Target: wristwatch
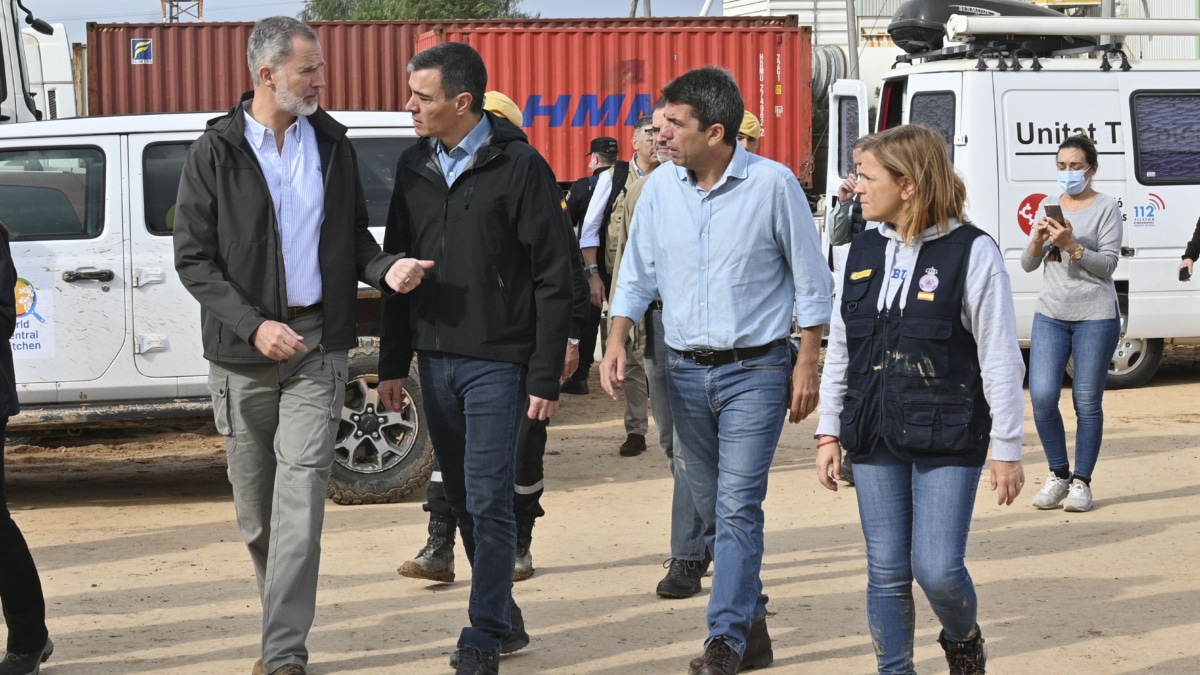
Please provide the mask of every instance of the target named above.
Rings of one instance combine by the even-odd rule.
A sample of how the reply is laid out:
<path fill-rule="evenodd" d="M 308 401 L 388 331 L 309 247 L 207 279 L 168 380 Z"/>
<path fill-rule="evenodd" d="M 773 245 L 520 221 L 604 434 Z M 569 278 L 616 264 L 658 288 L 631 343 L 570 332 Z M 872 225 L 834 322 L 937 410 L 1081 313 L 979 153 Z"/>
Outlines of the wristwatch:
<path fill-rule="evenodd" d="M 578 347 L 580 344 L 580 339 L 576 338 L 569 338 L 568 340 L 568 344 L 569 346 Z"/>
<path fill-rule="evenodd" d="M 1074 261 L 1081 260 L 1083 256 L 1085 251 L 1084 247 L 1080 243 L 1070 254 L 1070 259 Z"/>
<path fill-rule="evenodd" d="M 598 264 L 592 264 L 584 267 L 585 276 L 589 278 L 599 273 Z"/>

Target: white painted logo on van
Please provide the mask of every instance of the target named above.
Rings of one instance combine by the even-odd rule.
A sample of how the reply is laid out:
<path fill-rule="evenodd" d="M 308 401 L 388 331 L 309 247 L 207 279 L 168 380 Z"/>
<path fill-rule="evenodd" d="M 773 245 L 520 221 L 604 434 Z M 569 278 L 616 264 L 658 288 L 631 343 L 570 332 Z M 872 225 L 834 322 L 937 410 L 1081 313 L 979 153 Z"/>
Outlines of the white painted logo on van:
<path fill-rule="evenodd" d="M 1018 207 L 1017 220 L 1020 227 L 1025 234 L 1029 235 L 1032 230 L 1040 205 L 1047 195 L 1040 193 L 1034 193 L 1023 199 Z"/>
<path fill-rule="evenodd" d="M 1133 225 L 1136 227 L 1154 226 L 1157 212 L 1165 209 L 1165 201 L 1158 195 L 1154 193 L 1149 193 L 1149 203 L 1144 205 L 1136 205 L 1132 207 L 1133 211 Z"/>

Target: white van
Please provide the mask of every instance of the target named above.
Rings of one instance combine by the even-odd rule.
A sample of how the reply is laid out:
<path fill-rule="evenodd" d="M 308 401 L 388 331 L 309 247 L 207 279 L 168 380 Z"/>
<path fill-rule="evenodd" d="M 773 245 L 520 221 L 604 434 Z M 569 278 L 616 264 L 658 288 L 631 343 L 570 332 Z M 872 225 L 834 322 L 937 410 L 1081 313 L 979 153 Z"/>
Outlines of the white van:
<path fill-rule="evenodd" d="M 11 340 L 21 413 L 9 420 L 10 435 L 37 435 L 47 431 L 144 422 L 148 420 L 211 415 L 206 362 L 202 356 L 199 305 L 183 287 L 175 271 L 172 228 L 176 196 L 186 152 L 215 113 L 168 114 L 82 118 L 0 125 L 0 219 L 14 234 L 10 246 L 17 270 L 17 328 Z M 380 315 L 378 291 L 362 286 L 358 296 L 358 327 L 361 347 L 351 353 L 345 408 L 337 438 L 331 494 L 341 504 L 398 500 L 426 481 L 432 466 L 432 450 L 416 403 L 397 414 L 380 409 L 376 392 Z M 417 140 L 409 113 L 371 112 L 333 112 L 356 147 L 373 234 L 380 242 L 392 191 L 394 168 L 401 152 Z M 410 396 L 419 401 L 416 379 L 409 379 Z"/>
<path fill-rule="evenodd" d="M 877 131 L 912 122 L 937 129 L 946 137 L 948 151 L 967 184 L 969 217 L 1000 244 L 1012 280 L 1020 339 L 1027 347 L 1042 274 L 1025 273 L 1019 263 L 1037 207 L 1045 197 L 1058 195 L 1054 154 L 1066 136 L 1085 133 L 1095 141 L 1101 158 L 1094 188 L 1119 200 L 1125 221 L 1121 257 L 1115 275 L 1123 321 L 1122 336 L 1109 370 L 1109 387 L 1132 387 L 1146 384 L 1158 367 L 1165 343 L 1200 343 L 1200 284 L 1180 282 L 1176 268 L 1200 216 L 1200 61 L 1137 61 L 1101 48 L 1081 54 L 1034 56 L 1030 50 L 1011 51 L 974 44 L 941 48 L 899 63 L 884 81 L 877 116 Z M 833 85 L 830 100 L 830 145 L 827 192 L 830 205 L 836 205 L 836 188 L 852 168 L 851 145 L 868 130 L 867 90 L 861 82 L 841 80 Z M 1072 18 L 1059 18 L 1061 30 L 1066 35 Z M 1121 35 L 1119 20 L 1091 19 L 1116 22 L 1109 32 Z M 834 250 L 832 260 L 845 255 Z M 1020 43 L 1023 36 L 1007 36 Z"/>

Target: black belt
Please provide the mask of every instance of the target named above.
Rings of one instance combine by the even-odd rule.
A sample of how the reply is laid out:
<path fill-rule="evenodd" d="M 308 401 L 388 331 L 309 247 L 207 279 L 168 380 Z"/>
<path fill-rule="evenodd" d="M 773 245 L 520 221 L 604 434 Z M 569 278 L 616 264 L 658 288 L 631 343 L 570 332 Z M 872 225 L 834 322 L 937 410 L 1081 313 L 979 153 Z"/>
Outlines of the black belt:
<path fill-rule="evenodd" d="M 787 338 L 781 338 L 759 347 L 740 348 L 718 351 L 710 350 L 680 351 L 682 357 L 692 361 L 698 365 L 709 366 L 719 366 L 742 360 L 754 358 L 765 355 L 775 348 L 787 343 Z"/>
<path fill-rule="evenodd" d="M 652 301 L 649 307 L 650 310 L 662 312 L 663 310 L 663 303 L 661 299 L 657 299 Z"/>
<path fill-rule="evenodd" d="M 297 307 L 288 307 L 286 312 L 288 321 L 291 321 L 308 314 L 322 309 L 323 302 L 318 302 L 309 306 Z"/>

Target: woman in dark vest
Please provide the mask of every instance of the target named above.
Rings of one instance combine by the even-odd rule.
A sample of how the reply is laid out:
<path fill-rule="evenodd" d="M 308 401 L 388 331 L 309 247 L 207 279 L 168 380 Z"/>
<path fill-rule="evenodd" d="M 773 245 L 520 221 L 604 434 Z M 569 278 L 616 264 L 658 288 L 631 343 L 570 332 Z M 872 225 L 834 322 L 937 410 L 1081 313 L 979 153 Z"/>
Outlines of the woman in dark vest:
<path fill-rule="evenodd" d="M 831 327 L 822 380 L 818 430 L 818 478 L 827 489 L 836 490 L 842 446 L 852 459 L 860 519 L 867 546 L 868 568 L 867 614 L 880 674 L 914 674 L 914 580 L 920 585 L 942 626 L 940 639 L 953 675 L 985 673 L 986 651 L 978 622 L 975 588 L 963 561 L 982 466 L 992 445 L 991 484 L 1000 504 L 1011 504 L 1022 488 L 1023 364 L 1017 341 L 1010 283 L 1000 251 L 992 239 L 964 220 L 965 185 L 953 170 L 941 134 L 921 127 L 902 126 L 880 133 L 864 143 L 857 187 L 865 218 L 883 225 L 856 238 L 851 245 Z"/>

